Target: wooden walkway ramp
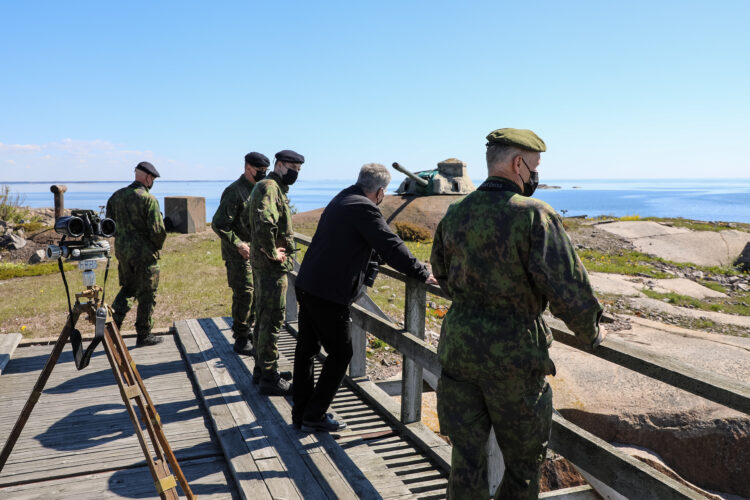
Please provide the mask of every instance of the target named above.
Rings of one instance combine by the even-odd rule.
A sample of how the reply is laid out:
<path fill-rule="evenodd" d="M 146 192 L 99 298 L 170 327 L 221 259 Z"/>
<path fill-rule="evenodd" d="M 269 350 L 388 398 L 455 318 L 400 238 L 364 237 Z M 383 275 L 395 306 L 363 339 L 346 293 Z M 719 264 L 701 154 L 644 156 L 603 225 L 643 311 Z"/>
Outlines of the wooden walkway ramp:
<path fill-rule="evenodd" d="M 210 413 L 239 489 L 249 498 L 267 499 L 276 498 L 296 499 L 351 498 L 444 498 L 447 479 L 444 473 L 352 390 L 344 386 L 339 390 L 330 409 L 349 425 L 344 432 L 329 435 L 325 433 L 308 434 L 295 429 L 291 423 L 291 404 L 287 398 L 261 396 L 251 381 L 253 363 L 251 359 L 234 355 L 232 348 L 231 330 L 222 318 L 182 321 L 176 324 L 176 331 L 194 373 L 198 388 Z M 288 331 L 283 331 L 279 341 L 280 369 L 292 369 L 295 341 Z"/>
<path fill-rule="evenodd" d="M 0 499 L 48 499 L 157 498 L 153 483 L 105 354 L 100 346 L 93 356 L 90 365 L 82 371 L 76 371 L 70 347 L 66 347 L 0 476 Z M 204 499 L 240 498 L 205 411 L 196 395 L 174 336 L 166 335 L 164 343 L 148 348 L 133 348 L 135 339 L 126 339 L 126 343 L 162 419 L 166 435 L 195 494 Z M 52 349 L 52 345 L 18 347 L 0 377 L 0 441 L 4 443 Z"/>
<path fill-rule="evenodd" d="M 447 478 L 441 468 L 348 387 L 341 387 L 331 408 L 349 427 L 337 435 L 303 433 L 291 426 L 291 402 L 287 398 L 261 396 L 251 381 L 253 362 L 232 352 L 231 330 L 223 318 L 179 321 L 160 346 L 130 350 L 165 425 L 166 435 L 195 494 L 202 498 L 298 499 L 349 498 L 444 498 Z M 77 371 L 67 346 L 0 477 L 0 498 L 26 499 L 57 498 L 93 499 L 106 498 L 157 498 L 154 487 L 103 351 L 97 350 L 88 369 Z M 5 440 L 51 350 L 50 346 L 19 346 L 0 376 L 0 442 Z M 292 369 L 295 339 L 285 330 L 279 341 L 281 369 Z M 125 339 L 130 348 L 135 339 Z"/>

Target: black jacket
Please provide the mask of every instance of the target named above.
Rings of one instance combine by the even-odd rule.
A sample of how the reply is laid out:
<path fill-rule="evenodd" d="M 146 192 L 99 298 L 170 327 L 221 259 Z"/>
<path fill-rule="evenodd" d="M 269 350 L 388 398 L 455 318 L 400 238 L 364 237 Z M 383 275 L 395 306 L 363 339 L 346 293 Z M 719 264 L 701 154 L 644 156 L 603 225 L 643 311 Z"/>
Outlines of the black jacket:
<path fill-rule="evenodd" d="M 389 265 L 408 276 L 424 281 L 430 274 L 428 268 L 414 257 L 399 237 L 392 232 L 382 214 L 375 204 L 365 196 L 361 188 L 353 185 L 340 192 L 326 207 L 320 219 L 317 229 L 299 270 L 296 286 L 308 293 L 335 303 L 349 305 L 356 297 L 364 280 L 366 270 L 373 249 Z"/>

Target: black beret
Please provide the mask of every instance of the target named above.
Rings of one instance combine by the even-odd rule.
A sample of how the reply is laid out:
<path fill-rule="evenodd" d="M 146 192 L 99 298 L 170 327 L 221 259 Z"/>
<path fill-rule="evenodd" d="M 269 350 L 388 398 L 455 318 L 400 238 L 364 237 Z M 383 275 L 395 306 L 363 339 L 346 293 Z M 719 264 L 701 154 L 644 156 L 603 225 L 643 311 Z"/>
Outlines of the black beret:
<path fill-rule="evenodd" d="M 244 156 L 245 163 L 258 168 L 265 168 L 269 167 L 270 163 L 269 159 L 264 155 L 260 153 L 256 152 L 251 152 Z"/>
<path fill-rule="evenodd" d="M 291 150 L 283 150 L 276 153 L 275 158 L 280 161 L 284 162 L 295 163 L 304 163 L 305 160 L 303 155 Z"/>
<path fill-rule="evenodd" d="M 160 177 L 160 175 L 156 168 L 150 163 L 145 161 L 144 162 L 140 162 L 136 167 L 136 169 L 139 169 L 155 177 Z"/>

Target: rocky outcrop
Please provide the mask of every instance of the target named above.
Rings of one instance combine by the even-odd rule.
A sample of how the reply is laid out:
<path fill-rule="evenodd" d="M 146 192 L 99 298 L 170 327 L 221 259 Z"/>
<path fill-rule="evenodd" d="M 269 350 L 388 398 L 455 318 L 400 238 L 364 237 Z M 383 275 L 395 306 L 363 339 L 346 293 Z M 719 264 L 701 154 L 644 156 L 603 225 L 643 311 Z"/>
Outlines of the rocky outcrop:
<path fill-rule="evenodd" d="M 702 488 L 750 497 L 750 482 L 746 479 L 750 466 L 750 416 L 733 410 L 574 349 L 555 343 L 552 348 L 551 355 L 557 367 L 557 375 L 549 380 L 553 389 L 555 407 L 567 419 L 607 441 L 643 447 L 653 451 L 678 475 Z M 631 342 L 642 348 L 660 353 L 707 371 L 747 383 L 750 378 L 750 367 L 747 362 L 750 351 L 750 339 L 729 337 L 693 331 L 632 318 L 632 329 L 609 333 L 614 337 Z"/>

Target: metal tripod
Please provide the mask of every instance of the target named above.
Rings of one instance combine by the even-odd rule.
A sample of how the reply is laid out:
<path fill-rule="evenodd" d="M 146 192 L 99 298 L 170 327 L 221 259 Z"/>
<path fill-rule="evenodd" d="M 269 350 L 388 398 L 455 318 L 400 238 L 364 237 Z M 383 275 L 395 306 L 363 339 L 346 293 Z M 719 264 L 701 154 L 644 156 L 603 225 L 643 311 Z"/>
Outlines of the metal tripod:
<path fill-rule="evenodd" d="M 105 351 L 125 405 L 152 476 L 156 490 L 162 499 L 179 499 L 175 475 L 188 499 L 195 499 L 165 436 L 160 418 L 133 361 L 113 320 L 111 308 L 103 302 L 103 289 L 91 283 L 83 292 L 76 294 L 76 302 L 69 315 L 66 323 L 37 381 L 0 454 L 0 472 L 4 466 L 31 413 L 35 406 L 68 339 L 73 343 L 77 366 L 81 370 L 88 362 L 88 358 L 99 341 L 103 342 Z M 80 335 L 75 326 L 81 314 L 86 314 L 87 320 L 95 325 L 96 336 L 81 362 Z M 151 452 L 135 410 L 135 405 L 138 406 L 140 417 L 155 451 Z M 170 474 L 170 466 L 174 474 Z"/>

